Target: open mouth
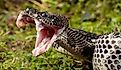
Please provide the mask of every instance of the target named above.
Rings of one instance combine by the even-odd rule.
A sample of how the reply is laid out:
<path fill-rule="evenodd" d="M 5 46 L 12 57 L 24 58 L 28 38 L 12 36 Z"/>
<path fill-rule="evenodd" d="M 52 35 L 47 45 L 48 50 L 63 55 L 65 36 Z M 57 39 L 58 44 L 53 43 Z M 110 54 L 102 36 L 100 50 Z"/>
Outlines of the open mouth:
<path fill-rule="evenodd" d="M 37 56 L 47 51 L 51 46 L 56 39 L 58 35 L 58 30 L 60 29 L 53 27 L 48 26 L 50 27 L 47 26 L 42 26 L 40 31 L 37 31 L 37 36 L 35 46 L 35 48 L 32 52 L 34 56 Z"/>
<path fill-rule="evenodd" d="M 26 26 L 28 23 L 35 23 L 36 25 L 37 35 L 36 40 L 35 47 L 32 52 L 32 53 L 34 56 L 38 56 L 43 53 L 47 51 L 52 45 L 55 40 L 56 42 L 57 37 L 61 32 L 62 34 L 62 32 L 65 28 L 66 27 L 61 28 L 63 27 L 59 27 L 55 25 L 50 25 L 39 19 L 40 20 L 32 18 L 28 16 L 22 14 L 22 12 L 21 12 L 18 17 L 16 23 L 16 24 L 19 28 L 22 27 Z"/>
<path fill-rule="evenodd" d="M 61 32 L 65 29 L 64 28 L 60 28 L 56 26 L 50 25 L 52 26 L 41 26 L 39 29 L 41 30 L 37 31 L 36 43 L 35 44 L 35 49 L 33 49 L 32 54 L 35 56 L 37 56 L 47 51 L 52 45 L 55 40 L 56 42 L 57 36 L 61 33 L 63 33 Z"/>

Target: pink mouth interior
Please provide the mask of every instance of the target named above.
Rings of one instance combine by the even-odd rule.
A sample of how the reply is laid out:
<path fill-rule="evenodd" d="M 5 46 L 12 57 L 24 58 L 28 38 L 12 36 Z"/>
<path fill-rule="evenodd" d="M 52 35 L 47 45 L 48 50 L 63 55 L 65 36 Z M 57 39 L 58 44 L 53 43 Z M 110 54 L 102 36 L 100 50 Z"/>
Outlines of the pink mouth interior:
<path fill-rule="evenodd" d="M 43 29 L 42 28 L 40 32 L 38 32 L 38 35 L 36 41 L 35 47 L 38 47 L 40 42 L 41 43 L 43 41 L 43 39 L 48 39 L 49 40 L 51 39 L 54 33 L 53 29 L 49 30 L 49 28 L 45 27 Z M 51 31 L 51 34 L 49 34 L 50 32 Z M 47 41 L 45 42 L 46 43 Z M 52 31 L 51 30 L 52 30 Z"/>
<path fill-rule="evenodd" d="M 56 40 L 58 28 L 53 27 L 55 28 L 52 27 L 47 27 L 43 26 L 43 30 L 42 28 L 37 34 L 36 43 L 35 44 L 35 48 L 32 52 L 34 56 L 37 56 L 47 51 L 54 41 Z"/>

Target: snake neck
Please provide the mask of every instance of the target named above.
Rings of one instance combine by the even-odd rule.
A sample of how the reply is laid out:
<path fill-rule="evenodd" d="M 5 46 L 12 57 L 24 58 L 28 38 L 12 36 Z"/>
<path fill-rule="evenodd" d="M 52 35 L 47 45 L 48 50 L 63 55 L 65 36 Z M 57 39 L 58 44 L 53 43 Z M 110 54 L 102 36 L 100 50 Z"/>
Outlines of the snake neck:
<path fill-rule="evenodd" d="M 57 51 L 59 47 L 60 53 L 62 51 L 64 53 L 68 53 L 72 55 L 73 56 L 79 57 L 79 59 L 81 55 L 82 56 L 81 59 L 82 57 L 91 58 L 90 60 L 92 60 L 92 59 L 94 48 L 93 44 L 92 39 L 97 39 L 99 36 L 93 33 L 87 32 L 82 30 L 70 28 L 66 28 L 63 33 L 59 36 L 58 37 L 56 41 L 55 42 L 57 46 L 56 47 Z M 60 49 L 61 46 L 61 51 Z"/>

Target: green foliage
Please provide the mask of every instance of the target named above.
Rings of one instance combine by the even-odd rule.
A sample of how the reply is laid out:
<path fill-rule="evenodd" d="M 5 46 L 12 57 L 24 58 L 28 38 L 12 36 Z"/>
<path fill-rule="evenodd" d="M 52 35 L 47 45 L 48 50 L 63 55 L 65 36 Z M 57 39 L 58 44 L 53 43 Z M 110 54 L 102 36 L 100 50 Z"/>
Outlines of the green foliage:
<path fill-rule="evenodd" d="M 41 10 L 42 11 L 46 11 L 59 14 L 64 15 L 69 18 L 70 27 L 84 30 L 90 32 L 101 34 L 107 33 L 118 30 L 118 32 L 121 28 L 121 1 L 119 0 L 74 0 L 31 0 L 27 1 L 21 0 L 0 0 L 0 10 L 3 10 L 1 11 L 0 12 L 0 70 L 67 70 L 65 69 L 70 70 L 75 69 L 80 70 L 82 69 L 81 66 L 74 63 L 72 57 L 64 55 L 55 51 L 54 49 L 50 49 L 49 51 L 42 55 L 38 57 L 36 57 L 32 56 L 31 52 L 34 47 L 35 40 L 36 34 L 35 26 L 33 25 L 31 25 L 23 29 L 18 29 L 15 24 L 15 21 L 20 10 L 24 9 L 28 7 L 33 7 Z"/>

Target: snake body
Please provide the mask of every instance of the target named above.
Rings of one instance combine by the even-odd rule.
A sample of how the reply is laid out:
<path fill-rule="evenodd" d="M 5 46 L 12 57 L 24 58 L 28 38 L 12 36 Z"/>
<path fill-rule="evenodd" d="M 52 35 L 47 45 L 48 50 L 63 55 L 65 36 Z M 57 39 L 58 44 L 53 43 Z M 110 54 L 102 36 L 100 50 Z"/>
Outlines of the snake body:
<path fill-rule="evenodd" d="M 121 54 L 121 34 L 119 33 L 115 33 L 115 32 L 110 34 L 104 35 L 99 35 L 92 33 L 88 32 L 78 29 L 70 28 L 69 26 L 68 19 L 65 17 L 60 15 L 54 14 L 50 14 L 47 12 L 40 12 L 35 9 L 27 9 L 23 11 L 22 10 L 22 14 L 21 12 L 18 18 L 17 25 L 18 27 L 26 25 L 24 24 L 26 23 L 21 23 L 20 25 L 20 21 L 25 22 L 23 21 L 28 21 L 26 22 L 30 22 L 30 18 L 31 19 L 31 23 L 33 20 L 35 24 L 36 23 L 37 34 L 37 39 L 39 39 L 39 34 L 43 32 L 44 33 L 47 35 L 49 35 L 49 40 L 51 36 L 51 38 L 54 40 L 51 40 L 53 45 L 52 46 L 57 50 L 66 54 L 72 55 L 74 57 L 78 59 L 84 64 L 81 65 L 85 66 L 83 68 L 83 70 L 111 70 L 112 68 L 117 70 L 121 70 L 121 55 L 119 54 L 120 52 Z M 107 55 L 105 55 L 105 51 L 103 52 L 104 49 L 101 48 L 105 47 L 109 47 L 108 43 L 106 42 L 114 41 L 115 39 L 117 43 L 114 44 L 116 45 L 110 44 L 111 48 L 113 48 L 113 53 L 109 52 L 110 49 L 108 48 L 106 49 L 107 53 L 110 58 L 111 59 L 106 59 Z M 38 41 L 37 44 L 35 47 L 36 48 L 33 52 L 38 55 L 40 54 L 38 53 L 42 53 L 43 49 L 46 50 L 46 48 L 44 47 L 39 47 L 40 45 L 38 46 Z M 114 65 L 113 64 L 115 63 L 113 63 L 115 59 L 111 58 L 112 54 L 118 59 L 116 59 L 118 62 L 116 66 Z M 53 39 L 53 36 L 55 35 L 56 38 L 57 39 Z M 98 58 L 102 58 L 102 56 L 106 58 L 100 59 Z M 110 64 L 108 64 L 112 62 L 112 65 L 111 67 Z M 118 48 L 114 48 L 117 46 L 118 46 Z M 108 62 L 109 60 L 113 60 L 109 62 Z M 89 68 L 86 67 L 87 64 Z M 117 54 L 116 52 L 117 52 L 119 53 Z M 29 20 L 26 19 L 28 19 L 29 17 Z M 49 32 L 50 34 L 47 33 Z M 92 65 L 93 63 L 93 67 Z M 47 47 L 48 49 L 48 46 Z M 103 55 L 100 55 L 101 54 Z M 106 62 L 103 62 L 104 61 Z"/>

